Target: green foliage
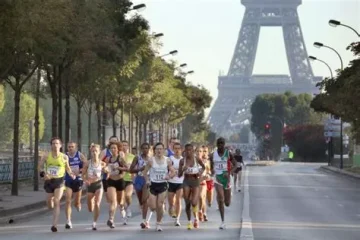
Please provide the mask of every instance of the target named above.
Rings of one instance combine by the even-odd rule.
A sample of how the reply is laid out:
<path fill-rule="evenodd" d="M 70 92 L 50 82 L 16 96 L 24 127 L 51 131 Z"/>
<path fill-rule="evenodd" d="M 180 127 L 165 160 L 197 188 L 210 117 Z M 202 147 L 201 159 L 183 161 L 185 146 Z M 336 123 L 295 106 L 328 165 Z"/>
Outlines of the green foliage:
<path fill-rule="evenodd" d="M 312 125 L 308 124 L 308 125 L 295 126 L 287 128 L 284 134 L 284 138 L 291 151 L 293 151 L 296 158 L 306 162 L 319 161 L 326 161 L 326 157 L 325 153 L 327 148 L 327 144 L 325 142 L 323 134 L 323 125 Z"/>
<path fill-rule="evenodd" d="M 360 75 L 360 42 L 352 43 L 348 48 L 351 50 L 356 58 L 342 71 L 340 71 L 337 77 L 333 79 L 325 79 L 318 85 L 324 92 L 315 97 L 311 103 L 311 107 L 317 112 L 328 113 L 341 117 L 343 121 L 352 123 L 353 134 L 357 141 L 360 141 L 360 113 L 359 108 L 360 100 L 360 81 L 359 83 Z"/>
<path fill-rule="evenodd" d="M 251 121 L 251 131 L 255 134 L 258 139 L 262 139 L 265 129 L 264 127 L 266 123 L 270 122 L 271 126 L 271 138 L 270 147 L 276 157 L 280 152 L 282 133 L 283 128 L 282 124 L 286 124 L 288 126 L 294 126 L 308 124 L 322 124 L 322 115 L 314 112 L 310 107 L 312 97 L 308 94 L 303 94 L 295 95 L 289 91 L 283 94 L 266 94 L 258 95 L 254 101 L 251 107 L 252 118 Z"/>
<path fill-rule="evenodd" d="M 28 94 L 22 94 L 20 102 L 20 116 L 19 127 L 20 133 L 19 138 L 21 143 L 29 144 L 30 138 L 29 125 L 29 121 L 34 119 L 35 111 L 35 99 Z M 0 140 L 6 143 L 11 143 L 13 136 L 14 109 L 14 103 L 13 98 L 15 93 L 9 89 L 6 91 L 5 98 L 6 103 L 3 110 L 0 114 L 0 125 L 2 126 L 0 130 Z M 45 123 L 44 114 L 42 109 L 40 109 L 39 116 L 39 136 L 41 140 L 44 135 Z"/>

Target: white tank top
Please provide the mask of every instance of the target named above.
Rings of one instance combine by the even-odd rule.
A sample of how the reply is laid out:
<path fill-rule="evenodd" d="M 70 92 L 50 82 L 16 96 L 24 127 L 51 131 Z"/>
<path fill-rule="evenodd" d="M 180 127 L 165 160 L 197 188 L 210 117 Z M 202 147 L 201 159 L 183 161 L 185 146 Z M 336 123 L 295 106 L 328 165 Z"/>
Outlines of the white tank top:
<path fill-rule="evenodd" d="M 89 163 L 88 170 L 87 168 L 87 173 L 88 177 L 93 179 L 96 178 L 100 179 L 101 178 L 102 168 L 101 161 L 99 160 L 98 166 L 96 166 L 94 165 L 92 160 L 90 160 Z"/>
<path fill-rule="evenodd" d="M 200 170 L 198 163 L 195 157 L 194 159 L 194 166 L 190 167 L 188 167 L 184 173 L 189 175 L 194 174 L 198 174 Z M 187 160 L 185 157 L 184 162 L 184 166 L 188 166 L 186 164 L 186 160 Z"/>
<path fill-rule="evenodd" d="M 218 175 L 228 171 L 227 165 L 227 161 L 229 154 L 228 150 L 225 150 L 225 151 L 222 157 L 220 157 L 217 150 L 213 152 L 213 158 L 215 174 Z"/>
<path fill-rule="evenodd" d="M 168 171 L 168 166 L 167 159 L 169 158 L 163 157 L 164 161 L 164 163 L 160 164 L 157 163 L 154 156 L 153 158 L 152 156 L 152 166 L 150 170 L 150 181 L 156 183 L 160 183 L 167 182 L 167 180 L 165 180 L 166 175 L 167 177 Z"/>
<path fill-rule="evenodd" d="M 174 168 L 176 172 L 176 173 L 175 177 L 169 180 L 168 182 L 178 184 L 182 184 L 184 179 L 184 176 L 183 176 L 179 178 L 178 175 L 179 165 L 180 161 L 182 158 L 181 156 L 180 159 L 178 159 L 174 156 L 171 156 L 170 159 Z"/>

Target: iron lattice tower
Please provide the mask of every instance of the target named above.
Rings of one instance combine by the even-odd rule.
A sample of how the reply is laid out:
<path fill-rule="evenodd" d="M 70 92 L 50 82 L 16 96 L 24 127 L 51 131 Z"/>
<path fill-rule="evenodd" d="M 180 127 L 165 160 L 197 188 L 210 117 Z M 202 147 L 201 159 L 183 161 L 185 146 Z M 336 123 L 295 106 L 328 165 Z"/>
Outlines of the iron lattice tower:
<path fill-rule="evenodd" d="M 224 136 L 228 136 L 247 119 L 250 119 L 250 109 L 251 103 L 255 96 L 264 93 L 282 93 L 286 91 L 291 91 L 295 93 L 314 93 L 318 91 L 315 87 L 315 82 L 321 80 L 321 77 L 315 77 L 312 70 L 304 41 L 297 10 L 298 6 L 302 4 L 302 0 L 242 0 L 241 2 L 246 8 L 233 56 L 227 76 L 219 76 L 218 87 L 219 92 L 218 97 L 209 115 L 209 122 L 213 131 Z M 253 75 L 253 71 L 261 27 L 282 27 L 285 46 L 290 75 Z"/>

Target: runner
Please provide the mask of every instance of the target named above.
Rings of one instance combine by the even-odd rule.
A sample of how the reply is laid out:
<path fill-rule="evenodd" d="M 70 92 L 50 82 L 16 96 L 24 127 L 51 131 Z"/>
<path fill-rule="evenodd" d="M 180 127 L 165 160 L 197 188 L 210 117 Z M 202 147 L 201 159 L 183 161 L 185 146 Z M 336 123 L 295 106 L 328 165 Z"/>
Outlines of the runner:
<path fill-rule="evenodd" d="M 123 199 L 125 187 L 125 183 L 123 178 L 124 176 L 124 171 L 127 171 L 126 163 L 123 159 L 124 155 L 122 151 L 123 145 L 119 142 L 114 143 L 110 143 L 109 145 L 112 157 L 107 157 L 105 161 L 107 163 L 107 167 L 105 169 L 109 176 L 108 177 L 107 182 L 108 186 L 107 193 L 109 200 L 109 219 L 106 224 L 111 228 L 115 228 L 114 221 L 115 214 L 117 205 L 120 209 L 121 215 L 124 216 L 124 206 Z"/>
<path fill-rule="evenodd" d="M 187 227 L 189 230 L 192 229 L 191 216 L 191 205 L 193 212 L 195 218 L 193 224 L 194 228 L 199 228 L 198 215 L 198 207 L 200 187 L 200 177 L 205 169 L 203 162 L 195 156 L 194 152 L 194 148 L 192 144 L 185 144 L 185 157 L 180 161 L 179 172 L 179 178 L 184 174 L 184 179 L 183 184 L 184 198 L 186 206 L 186 211 L 188 222 L 189 220 Z"/>
<path fill-rule="evenodd" d="M 76 177 L 74 180 L 70 175 L 66 173 L 65 180 L 65 184 L 66 188 L 65 192 L 66 198 L 65 213 L 67 221 L 66 226 L 65 224 L 65 229 L 72 229 L 71 215 L 72 213 L 71 202 L 74 195 L 74 206 L 76 207 L 77 211 L 81 211 L 81 200 L 82 192 L 83 180 L 81 176 L 83 166 L 87 161 L 85 157 L 82 153 L 78 151 L 76 142 L 68 142 L 68 151 L 66 154 L 69 160 L 69 165 Z"/>
<path fill-rule="evenodd" d="M 180 222 L 179 221 L 182 208 L 181 204 L 181 200 L 183 195 L 183 183 L 184 177 L 177 177 L 178 173 L 180 161 L 182 158 L 182 151 L 181 144 L 177 142 L 173 144 L 174 155 L 171 156 L 170 159 L 174 168 L 175 172 L 176 175 L 168 181 L 169 185 L 168 192 L 169 214 L 171 217 L 176 218 L 175 222 L 175 226 L 181 226 Z"/>
<path fill-rule="evenodd" d="M 217 195 L 217 200 L 221 218 L 222 222 L 219 228 L 221 230 L 226 228 L 225 221 L 224 204 L 228 207 L 231 202 L 231 183 L 230 176 L 232 172 L 236 169 L 236 161 L 233 156 L 229 151 L 230 150 L 225 149 L 225 138 L 217 138 L 217 148 L 214 153 L 210 155 L 211 171 L 215 176 L 215 187 Z"/>
<path fill-rule="evenodd" d="M 125 213 L 127 213 L 122 216 L 123 218 L 123 224 L 127 226 L 127 222 L 128 218 L 131 218 L 132 214 L 130 206 L 132 202 L 133 186 L 133 182 L 132 173 L 131 175 L 130 170 L 126 172 L 125 173 L 124 177 L 125 185 L 125 193 L 124 197 L 125 207 Z M 135 157 L 136 156 L 131 153 L 130 152 L 129 145 L 128 141 L 122 140 L 123 150 L 125 154 L 125 159 L 124 159 L 127 165 L 127 168 L 130 169 L 130 167 Z"/>
<path fill-rule="evenodd" d="M 145 168 L 143 173 L 145 177 L 147 185 L 150 186 L 150 195 L 148 200 L 148 204 L 151 211 L 156 211 L 157 218 L 156 229 L 158 231 L 162 231 L 161 224 L 162 219 L 164 211 L 163 206 L 166 196 L 166 192 L 168 188 L 167 180 L 175 176 L 175 171 L 173 167 L 169 158 L 164 156 L 164 151 L 165 149 L 163 143 L 157 143 L 154 148 L 155 148 L 155 156 L 150 159 Z M 148 177 L 148 172 L 150 173 Z"/>
<path fill-rule="evenodd" d="M 91 160 L 84 164 L 83 171 L 83 178 L 85 183 L 87 187 L 87 203 L 89 212 L 93 212 L 93 219 L 92 230 L 97 231 L 96 225 L 98 218 L 100 214 L 100 206 L 103 194 L 102 177 L 101 178 L 102 170 L 106 167 L 106 163 L 100 160 L 99 156 L 100 152 L 100 145 L 96 144 L 92 144 L 90 148 L 91 154 Z"/>
<path fill-rule="evenodd" d="M 140 225 L 142 229 L 149 228 L 149 222 L 148 222 L 146 217 L 147 217 L 148 206 L 147 201 L 149 194 L 148 188 L 142 171 L 144 171 L 146 165 L 150 158 L 149 155 L 149 151 L 150 145 L 147 143 L 143 143 L 141 146 L 141 151 L 142 151 L 141 155 L 136 156 L 133 161 L 130 167 L 130 171 L 131 173 L 135 173 L 137 174 L 134 180 L 134 188 L 135 188 L 138 199 L 142 214 L 143 220 L 143 221 Z M 149 219 L 149 221 L 151 217 L 150 215 Z M 151 214 L 152 216 L 152 211 Z"/>
<path fill-rule="evenodd" d="M 167 149 L 166 156 L 169 157 L 174 155 L 174 151 L 173 147 L 176 142 L 179 142 L 177 138 L 173 137 L 169 140 L 168 148 Z"/>
<path fill-rule="evenodd" d="M 242 170 L 242 166 L 246 167 L 243 161 L 243 157 L 242 157 L 240 149 L 236 149 L 234 157 L 237 163 L 235 172 L 234 173 L 234 186 L 235 186 L 237 191 L 240 192 L 241 192 L 241 182 Z"/>
<path fill-rule="evenodd" d="M 203 146 L 199 148 L 197 152 L 198 156 L 203 162 L 205 166 L 205 170 L 202 175 L 202 180 L 200 184 L 200 191 L 199 212 L 199 220 L 202 221 L 208 221 L 207 214 L 206 204 L 208 185 L 208 181 L 211 180 L 211 174 L 210 163 L 208 159 L 209 157 L 208 151 L 208 147 L 207 146 Z"/>
<path fill-rule="evenodd" d="M 212 205 L 213 200 L 214 196 L 214 182 L 212 178 L 210 177 L 211 178 L 207 178 L 206 181 L 207 188 L 206 195 L 207 203 L 208 207 L 211 207 Z M 206 166 L 208 170 L 208 174 L 212 175 L 211 174 L 211 170 L 209 158 L 210 155 L 210 151 L 213 152 L 213 150 L 209 148 L 205 148 L 204 151 L 204 158 L 206 158 L 207 165 Z"/>
<path fill-rule="evenodd" d="M 100 157 L 101 160 L 104 161 L 105 161 L 106 158 L 111 156 L 111 152 L 109 148 L 109 144 L 114 143 L 119 141 L 120 140 L 116 137 L 118 136 L 112 136 L 109 138 L 109 142 L 105 149 L 101 152 Z M 103 173 L 102 183 L 105 194 L 106 199 L 109 204 L 110 201 L 107 194 L 106 195 L 108 186 L 107 179 L 108 178 L 107 173 Z"/>
<path fill-rule="evenodd" d="M 70 175 L 72 179 L 76 179 L 76 175 L 72 173 L 67 155 L 60 152 L 62 145 L 61 138 L 55 137 L 50 140 L 51 148 L 51 153 L 45 154 L 41 159 L 38 166 L 39 176 L 44 179 L 44 188 L 47 194 L 46 202 L 49 209 L 53 209 L 53 218 L 51 230 L 53 232 L 57 232 L 57 226 L 60 213 L 60 201 L 63 195 L 64 187 L 64 183 L 65 171 Z"/>

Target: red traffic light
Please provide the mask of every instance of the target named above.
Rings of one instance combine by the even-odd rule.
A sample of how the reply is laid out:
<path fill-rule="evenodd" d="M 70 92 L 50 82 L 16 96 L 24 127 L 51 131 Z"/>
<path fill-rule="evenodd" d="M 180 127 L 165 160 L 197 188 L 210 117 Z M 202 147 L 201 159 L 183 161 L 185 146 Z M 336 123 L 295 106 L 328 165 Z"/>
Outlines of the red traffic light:
<path fill-rule="evenodd" d="M 270 128 L 270 124 L 265 124 L 265 129 L 269 129 Z"/>

